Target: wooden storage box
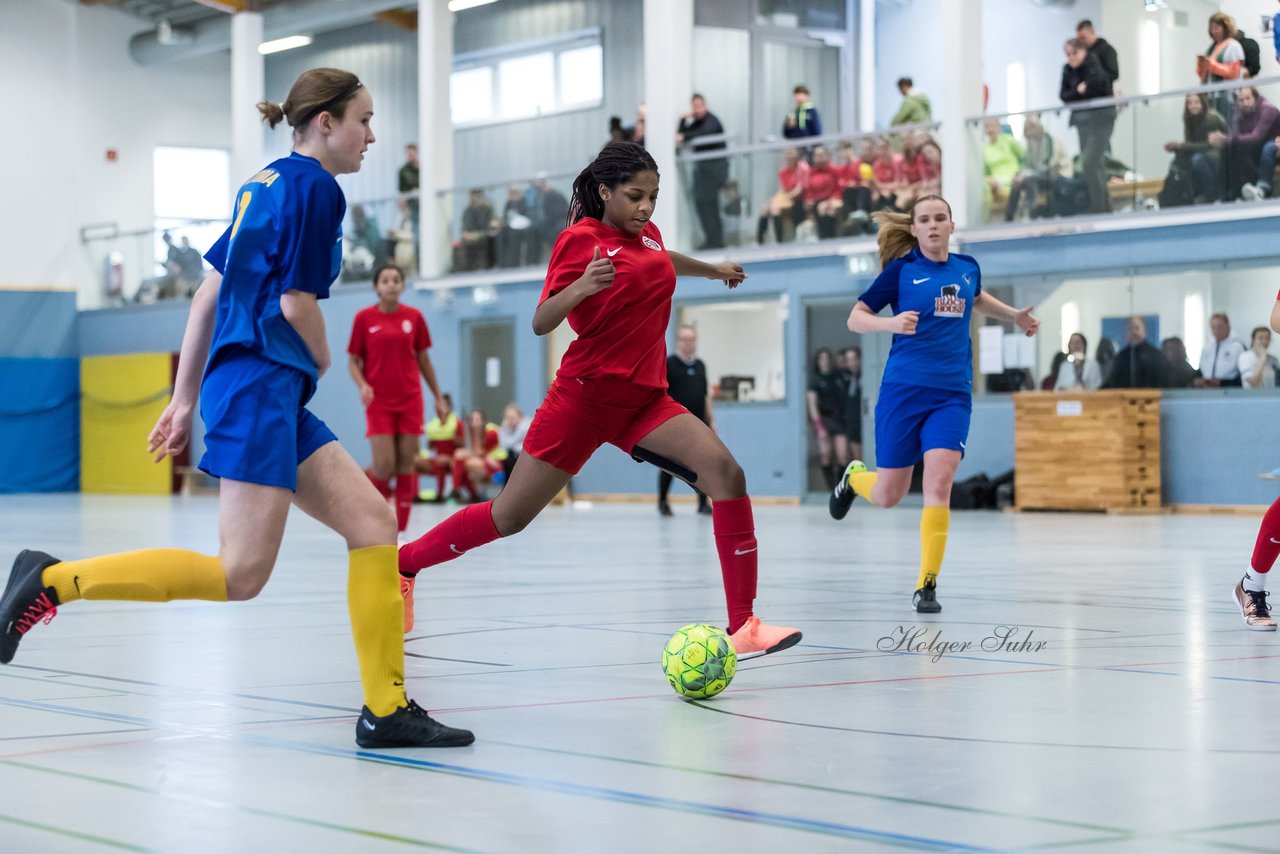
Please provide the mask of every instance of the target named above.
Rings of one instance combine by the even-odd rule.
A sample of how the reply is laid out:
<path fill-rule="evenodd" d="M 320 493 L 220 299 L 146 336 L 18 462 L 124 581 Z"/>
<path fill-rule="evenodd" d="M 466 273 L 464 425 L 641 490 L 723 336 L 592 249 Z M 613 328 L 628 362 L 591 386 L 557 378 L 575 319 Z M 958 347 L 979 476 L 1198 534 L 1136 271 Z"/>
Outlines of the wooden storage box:
<path fill-rule="evenodd" d="M 1089 392 L 1027 392 L 1015 394 L 1016 509 L 1100 510 L 1126 512 L 1159 512 L 1161 505 L 1160 391 L 1148 389 L 1126 389 Z"/>

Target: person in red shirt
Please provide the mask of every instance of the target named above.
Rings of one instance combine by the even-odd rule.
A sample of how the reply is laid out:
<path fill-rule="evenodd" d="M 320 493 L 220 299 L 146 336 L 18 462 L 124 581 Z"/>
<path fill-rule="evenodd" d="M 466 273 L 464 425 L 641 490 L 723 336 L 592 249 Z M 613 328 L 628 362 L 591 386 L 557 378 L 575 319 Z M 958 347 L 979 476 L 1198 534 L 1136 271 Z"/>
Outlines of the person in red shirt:
<path fill-rule="evenodd" d="M 414 463 L 423 429 L 424 403 L 419 378 L 420 373 L 434 396 L 436 413 L 444 420 L 450 412 L 442 398 L 428 350 L 432 341 L 422 313 L 399 302 L 405 286 L 404 273 L 397 265 L 383 265 L 375 270 L 373 281 L 379 302 L 356 313 L 348 348 L 350 372 L 359 390 L 362 404 L 366 409 L 367 432 L 372 448 L 372 466 L 366 475 L 385 497 L 392 498 L 391 477 L 395 477 L 394 495 L 398 530 L 404 533 L 418 488 Z"/>
<path fill-rule="evenodd" d="M 479 488 L 491 479 L 495 473 L 503 469 L 503 461 L 507 455 L 506 450 L 500 447 L 497 425 L 488 422 L 481 410 L 472 410 L 468 417 L 461 446 L 455 451 L 452 471 L 455 490 L 465 490 L 473 501 L 479 500 Z"/>
<path fill-rule="evenodd" d="M 747 277 L 740 266 L 728 261 L 714 266 L 666 249 L 660 232 L 651 220 L 658 196 L 659 176 L 653 157 L 637 144 L 624 142 L 608 144 L 574 181 L 568 226 L 557 238 L 533 324 L 535 334 L 546 335 L 567 319 L 578 337 L 569 345 L 547 396 L 535 414 L 509 481 L 497 498 L 461 510 L 400 551 L 400 574 L 411 580 L 422 569 L 450 560 L 476 547 L 523 530 L 562 489 L 602 444 L 612 444 L 635 459 L 656 464 L 706 493 L 713 501 L 712 522 L 728 607 L 728 630 L 738 655 L 766 654 L 789 648 L 802 639 L 799 630 L 763 624 L 754 614 L 758 549 L 744 472 L 713 430 L 668 395 L 665 344 L 677 275 L 696 276 L 723 281 L 732 289 Z M 412 591 L 406 596 L 406 611 L 411 607 Z"/>
<path fill-rule="evenodd" d="M 772 219 L 776 242 L 785 243 L 784 214 L 794 227 L 804 220 L 804 208 L 802 198 L 809 171 L 808 163 L 800 158 L 798 149 L 788 148 L 783 151 L 783 163 L 778 172 L 778 189 L 760 214 L 757 227 L 757 243 L 764 244 L 769 224 Z"/>
<path fill-rule="evenodd" d="M 819 145 L 814 148 L 812 154 L 812 163 L 804 193 L 804 202 L 807 215 L 816 217 L 816 232 L 820 239 L 836 237 L 836 218 L 841 206 L 840 190 L 841 186 L 841 174 L 832 162 L 829 150 L 824 146 Z"/>
<path fill-rule="evenodd" d="M 447 393 L 441 395 L 449 415 L 443 418 L 438 415 L 427 423 L 424 428 L 428 446 L 428 451 L 421 453 L 415 461 L 415 470 L 419 473 L 426 473 L 435 477 L 437 482 L 437 488 L 433 502 L 442 504 L 448 496 L 445 486 L 446 477 L 451 474 L 455 455 L 464 438 L 462 421 L 453 411 L 452 397 Z"/>

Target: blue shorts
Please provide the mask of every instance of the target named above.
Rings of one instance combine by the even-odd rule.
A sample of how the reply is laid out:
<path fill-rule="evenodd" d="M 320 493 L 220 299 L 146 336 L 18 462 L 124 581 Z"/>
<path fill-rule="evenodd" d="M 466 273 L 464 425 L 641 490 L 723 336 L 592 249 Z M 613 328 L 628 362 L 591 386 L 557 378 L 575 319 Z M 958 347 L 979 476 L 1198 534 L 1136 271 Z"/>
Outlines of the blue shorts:
<path fill-rule="evenodd" d="M 882 385 L 875 409 L 876 468 L 907 468 L 915 465 L 926 451 L 936 449 L 957 450 L 963 454 L 969 429 L 972 409 L 972 395 L 968 392 L 895 384 Z"/>
<path fill-rule="evenodd" d="M 266 360 L 253 353 L 246 351 L 223 356 L 206 372 L 201 389 L 201 415 L 206 427 L 206 450 L 198 468 L 215 477 L 296 490 L 298 466 L 320 447 L 337 439 L 333 432 L 304 406 L 312 391 L 312 379 L 295 369 Z"/>

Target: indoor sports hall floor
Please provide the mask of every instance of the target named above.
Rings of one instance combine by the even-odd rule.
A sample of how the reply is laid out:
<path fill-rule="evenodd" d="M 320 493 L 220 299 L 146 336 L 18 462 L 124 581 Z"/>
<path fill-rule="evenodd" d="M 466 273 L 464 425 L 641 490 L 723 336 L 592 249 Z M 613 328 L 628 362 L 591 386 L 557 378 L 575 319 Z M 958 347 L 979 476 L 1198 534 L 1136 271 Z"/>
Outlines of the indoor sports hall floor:
<path fill-rule="evenodd" d="M 683 623 L 725 619 L 710 522 L 683 504 L 665 521 L 648 505 L 599 505 L 589 509 L 551 508 L 524 534 L 422 575 L 418 587 L 418 626 L 408 640 L 410 693 L 446 722 L 474 728 L 478 742 L 463 750 L 362 752 L 352 741 L 359 691 L 344 592 L 346 569 L 341 541 L 304 516 L 292 518 L 277 570 L 262 598 L 238 605 L 78 603 L 31 633 L 0 679 L 0 851 L 398 851 L 416 848 L 487 852 L 1038 850 L 1109 852 L 1275 851 L 1280 845 L 1280 813 L 1269 784 L 1279 746 L 1280 636 L 1246 631 L 1229 598 L 1257 531 L 1251 517 L 956 514 L 940 589 L 943 614 L 923 619 L 908 608 L 916 570 L 918 509 L 855 510 L 839 525 L 819 507 L 758 507 L 762 565 L 758 607 L 767 619 L 803 628 L 806 640 L 792 651 L 744 663 L 725 695 L 695 704 L 674 696 L 657 664 L 665 638 Z M 39 547 L 65 558 L 145 546 L 216 548 L 216 500 L 4 495 L 0 500 L 4 566 L 19 547 Z M 886 649 L 915 627 L 970 648 L 935 653 Z M 998 626 L 1016 627 L 1026 650 L 981 648 Z M 419 506 L 411 529 L 419 533 L 446 511 Z"/>

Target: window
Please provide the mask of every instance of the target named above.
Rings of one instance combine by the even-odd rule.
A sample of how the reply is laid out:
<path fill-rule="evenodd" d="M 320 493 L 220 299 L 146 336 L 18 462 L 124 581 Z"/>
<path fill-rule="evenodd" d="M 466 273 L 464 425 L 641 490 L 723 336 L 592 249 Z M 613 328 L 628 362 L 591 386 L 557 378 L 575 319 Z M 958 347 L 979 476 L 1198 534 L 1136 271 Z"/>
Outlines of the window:
<path fill-rule="evenodd" d="M 453 72 L 450 81 L 450 108 L 452 121 L 455 125 L 487 120 L 491 118 L 493 113 L 493 70 L 488 66 Z"/>
<path fill-rule="evenodd" d="M 523 119 L 600 105 L 603 100 L 603 54 L 598 30 L 587 30 L 572 34 L 554 44 L 541 43 L 509 46 L 500 51 L 484 51 L 460 55 L 450 81 L 450 105 L 452 122 L 456 127 Z"/>
<path fill-rule="evenodd" d="M 690 304 L 681 307 L 678 314 L 679 323 L 693 325 L 698 333 L 698 356 L 705 362 L 713 399 L 719 401 L 758 402 L 778 401 L 785 398 L 785 378 L 783 348 L 783 335 L 787 304 L 784 298 L 768 300 L 735 300 Z M 751 347 L 742 347 L 743 340 L 752 342 Z"/>
<path fill-rule="evenodd" d="M 165 233 L 169 233 L 175 247 L 182 248 L 182 239 L 186 238 L 191 247 L 203 254 L 226 229 L 231 208 L 230 163 L 229 152 L 219 149 L 168 147 L 155 148 L 153 161 L 154 243 L 155 269 L 146 273 L 143 277 L 170 272 L 164 266 L 170 255 L 170 249 L 163 239 Z M 202 224 L 190 224 L 199 220 L 212 220 Z"/>

